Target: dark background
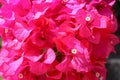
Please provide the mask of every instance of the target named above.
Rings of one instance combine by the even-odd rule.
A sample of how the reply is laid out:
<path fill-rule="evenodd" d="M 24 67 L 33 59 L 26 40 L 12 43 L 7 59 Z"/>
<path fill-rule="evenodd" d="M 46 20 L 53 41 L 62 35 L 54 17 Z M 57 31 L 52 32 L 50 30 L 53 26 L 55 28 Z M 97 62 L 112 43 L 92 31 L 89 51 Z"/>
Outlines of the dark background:
<path fill-rule="evenodd" d="M 115 49 L 117 53 L 116 54 L 112 53 L 110 55 L 108 59 L 107 58 L 107 62 L 106 67 L 108 71 L 107 74 L 107 79 L 105 80 L 120 80 L 120 42 L 119 44 L 115 46 Z M 114 13 L 117 18 L 119 27 L 118 28 L 117 32 L 113 34 L 116 34 L 119 38 L 120 40 L 120 0 L 116 0 L 116 2 L 114 6 L 113 5 L 113 9 L 116 11 Z"/>

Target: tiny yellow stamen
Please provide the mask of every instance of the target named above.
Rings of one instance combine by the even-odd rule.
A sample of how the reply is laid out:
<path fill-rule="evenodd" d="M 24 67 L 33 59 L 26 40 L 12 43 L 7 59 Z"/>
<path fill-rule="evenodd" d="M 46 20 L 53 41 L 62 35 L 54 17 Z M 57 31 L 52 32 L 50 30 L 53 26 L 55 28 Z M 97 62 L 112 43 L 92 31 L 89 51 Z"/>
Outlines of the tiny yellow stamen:
<path fill-rule="evenodd" d="M 90 21 L 92 19 L 90 17 L 86 17 L 86 21 Z"/>
<path fill-rule="evenodd" d="M 112 20 L 114 17 L 113 15 L 110 16 Z"/>
<path fill-rule="evenodd" d="M 76 49 L 72 49 L 71 52 L 72 54 L 76 54 L 77 52 L 77 50 Z"/>
<path fill-rule="evenodd" d="M 99 79 L 99 80 L 103 80 L 103 79 L 102 75 Z"/>
<path fill-rule="evenodd" d="M 47 72 L 46 74 L 45 74 L 47 78 L 48 76 Z"/>
<path fill-rule="evenodd" d="M 93 27 L 91 27 L 90 30 L 93 30 Z"/>
<path fill-rule="evenodd" d="M 107 7 L 107 5 L 104 5 L 104 7 Z"/>
<path fill-rule="evenodd" d="M 95 36 L 92 35 L 91 37 L 94 39 L 95 39 Z"/>
<path fill-rule="evenodd" d="M 7 29 L 5 29 L 5 33 L 8 33 L 9 30 Z"/>
<path fill-rule="evenodd" d="M 113 44 L 113 41 L 110 41 L 111 44 Z"/>
<path fill-rule="evenodd" d="M 19 79 L 22 79 L 24 77 L 22 73 L 21 72 L 18 76 Z"/>
<path fill-rule="evenodd" d="M 91 19 L 91 15 L 89 13 L 85 19 L 86 21 L 90 21 Z"/>
<path fill-rule="evenodd" d="M 96 76 L 97 78 L 100 77 L 100 73 L 96 72 Z"/>
<path fill-rule="evenodd" d="M 69 0 L 63 0 L 63 2 L 67 2 Z"/>

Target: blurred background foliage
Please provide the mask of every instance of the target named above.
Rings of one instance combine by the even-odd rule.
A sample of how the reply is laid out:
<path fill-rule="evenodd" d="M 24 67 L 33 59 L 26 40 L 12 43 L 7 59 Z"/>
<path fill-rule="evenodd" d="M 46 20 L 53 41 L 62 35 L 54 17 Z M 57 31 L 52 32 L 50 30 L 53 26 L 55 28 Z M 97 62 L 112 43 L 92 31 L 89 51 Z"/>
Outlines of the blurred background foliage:
<path fill-rule="evenodd" d="M 113 7 L 114 13 L 117 19 L 118 23 L 118 30 L 113 34 L 116 34 L 119 38 L 120 40 L 120 0 L 116 0 L 116 2 Z M 120 58 L 120 42 L 119 44 L 115 46 L 115 49 L 117 53 L 116 54 L 112 53 L 111 54 L 108 59 L 115 58 Z"/>
<path fill-rule="evenodd" d="M 106 67 L 107 69 L 107 79 L 105 80 L 120 80 L 120 42 L 119 44 L 115 46 L 116 54 L 115 53 L 111 53 L 107 61 Z M 115 33 L 119 38 L 120 40 L 120 0 L 116 0 L 116 2 L 113 7 L 114 13 L 117 18 L 118 24 L 118 29 Z"/>

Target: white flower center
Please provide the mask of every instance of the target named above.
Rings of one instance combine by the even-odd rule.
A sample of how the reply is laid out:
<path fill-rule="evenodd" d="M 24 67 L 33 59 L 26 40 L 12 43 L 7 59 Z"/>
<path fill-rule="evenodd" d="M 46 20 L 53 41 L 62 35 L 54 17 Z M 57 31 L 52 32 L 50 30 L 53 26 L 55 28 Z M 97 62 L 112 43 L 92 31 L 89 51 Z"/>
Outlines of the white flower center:
<path fill-rule="evenodd" d="M 103 79 L 102 75 L 99 79 L 102 80 L 103 80 Z"/>
<path fill-rule="evenodd" d="M 21 72 L 18 76 L 19 79 L 22 79 L 24 77 L 22 73 Z"/>
<path fill-rule="evenodd" d="M 77 49 L 72 49 L 71 52 L 72 54 L 76 54 L 77 53 Z"/>
<path fill-rule="evenodd" d="M 7 29 L 5 29 L 5 33 L 8 33 L 9 30 Z"/>
<path fill-rule="evenodd" d="M 90 21 L 92 19 L 90 17 L 86 17 L 86 21 Z"/>
<path fill-rule="evenodd" d="M 100 77 L 100 73 L 96 72 L 96 76 L 97 78 Z"/>
<path fill-rule="evenodd" d="M 92 15 L 88 14 L 85 19 L 86 21 L 90 21 L 91 20 L 91 16 Z"/>
<path fill-rule="evenodd" d="M 101 76 L 99 72 L 96 72 L 95 76 L 96 74 L 96 76 L 99 80 L 103 80 L 103 76 Z"/>
<path fill-rule="evenodd" d="M 113 44 L 113 41 L 110 41 L 111 44 Z"/>
<path fill-rule="evenodd" d="M 63 0 L 63 2 L 67 2 L 69 0 Z"/>

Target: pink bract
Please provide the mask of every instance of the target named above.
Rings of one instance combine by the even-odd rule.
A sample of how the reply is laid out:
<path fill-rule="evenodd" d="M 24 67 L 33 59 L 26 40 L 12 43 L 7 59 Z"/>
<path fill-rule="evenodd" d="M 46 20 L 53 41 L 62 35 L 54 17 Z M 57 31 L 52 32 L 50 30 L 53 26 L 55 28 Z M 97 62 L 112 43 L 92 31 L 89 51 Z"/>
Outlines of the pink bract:
<path fill-rule="evenodd" d="M 106 60 L 111 52 L 115 52 L 114 47 L 116 45 L 120 42 L 118 38 L 113 32 L 117 31 L 118 24 L 117 26 L 117 21 L 115 17 L 111 8 L 115 2 L 115 0 L 0 0 L 0 39 L 2 39 L 0 42 L 0 77 L 2 76 L 6 80 L 62 80 L 106 80 L 106 69 L 104 65 L 106 62 Z"/>

